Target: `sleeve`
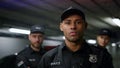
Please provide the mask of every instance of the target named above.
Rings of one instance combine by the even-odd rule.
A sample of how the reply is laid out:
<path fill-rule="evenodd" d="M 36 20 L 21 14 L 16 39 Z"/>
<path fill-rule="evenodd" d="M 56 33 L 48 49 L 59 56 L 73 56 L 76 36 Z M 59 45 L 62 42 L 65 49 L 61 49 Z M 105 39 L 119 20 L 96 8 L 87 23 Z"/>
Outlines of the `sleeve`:
<path fill-rule="evenodd" d="M 16 59 L 16 68 L 28 68 L 29 66 L 28 67 L 28 62 L 27 62 L 25 57 L 21 56 L 18 55 Z"/>

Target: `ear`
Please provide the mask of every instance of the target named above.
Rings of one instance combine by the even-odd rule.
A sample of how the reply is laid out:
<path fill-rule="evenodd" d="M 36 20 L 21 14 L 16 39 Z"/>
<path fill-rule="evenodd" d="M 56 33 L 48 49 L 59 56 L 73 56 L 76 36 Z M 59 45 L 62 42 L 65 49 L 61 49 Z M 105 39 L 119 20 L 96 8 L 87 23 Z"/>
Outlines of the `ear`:
<path fill-rule="evenodd" d="M 86 30 L 88 25 L 87 22 L 85 22 L 85 28 Z"/>
<path fill-rule="evenodd" d="M 62 24 L 61 22 L 59 27 L 61 31 L 63 31 Z"/>
<path fill-rule="evenodd" d="M 28 38 L 30 41 L 30 35 L 29 33 Z"/>

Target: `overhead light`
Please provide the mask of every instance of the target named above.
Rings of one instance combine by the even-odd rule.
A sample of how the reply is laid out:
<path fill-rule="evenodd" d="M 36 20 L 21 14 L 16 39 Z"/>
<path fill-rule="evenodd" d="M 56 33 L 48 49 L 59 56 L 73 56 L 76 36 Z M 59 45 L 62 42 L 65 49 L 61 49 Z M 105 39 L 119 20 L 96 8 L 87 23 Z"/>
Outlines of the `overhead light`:
<path fill-rule="evenodd" d="M 118 18 L 114 18 L 112 19 L 114 23 L 118 25 L 120 28 L 120 19 Z"/>
<path fill-rule="evenodd" d="M 64 39 L 62 40 L 65 40 L 65 36 L 61 37 Z"/>
<path fill-rule="evenodd" d="M 14 55 L 18 55 L 18 53 L 14 53 Z"/>
<path fill-rule="evenodd" d="M 119 46 L 120 48 L 120 45 Z"/>
<path fill-rule="evenodd" d="M 114 43 L 111 44 L 113 47 L 117 45 Z"/>
<path fill-rule="evenodd" d="M 31 32 L 28 30 L 26 30 L 14 28 L 10 28 L 9 31 L 15 33 L 25 34 L 29 34 Z"/>
<path fill-rule="evenodd" d="M 86 41 L 89 43 L 90 44 L 96 44 L 96 40 L 91 39 Z"/>
<path fill-rule="evenodd" d="M 47 38 L 51 39 L 56 40 L 64 40 L 66 38 L 63 36 L 50 36 Z"/>

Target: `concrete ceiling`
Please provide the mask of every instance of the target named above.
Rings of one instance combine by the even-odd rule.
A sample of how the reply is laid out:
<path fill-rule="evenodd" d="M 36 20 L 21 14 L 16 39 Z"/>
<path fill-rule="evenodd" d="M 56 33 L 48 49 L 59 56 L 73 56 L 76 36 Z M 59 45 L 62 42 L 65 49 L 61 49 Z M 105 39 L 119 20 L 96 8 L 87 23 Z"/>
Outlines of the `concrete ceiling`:
<path fill-rule="evenodd" d="M 14 36 L 14 35 L 7 31 L 7 28 L 13 27 L 18 28 L 29 29 L 31 25 L 36 24 L 40 24 L 45 26 L 46 28 L 46 36 L 53 36 L 58 37 L 63 35 L 61 31 L 59 29 L 60 16 L 63 11 L 70 7 L 74 7 L 80 9 L 85 12 L 87 23 L 88 21 L 88 27 L 86 32 L 85 33 L 85 38 L 90 39 L 90 38 L 95 39 L 97 33 L 99 29 L 104 28 L 108 28 L 112 30 L 113 30 L 113 41 L 116 42 L 120 41 L 120 27 L 117 26 L 112 20 L 112 18 L 116 17 L 120 18 L 120 0 L 0 0 L 0 35 L 5 35 Z"/>

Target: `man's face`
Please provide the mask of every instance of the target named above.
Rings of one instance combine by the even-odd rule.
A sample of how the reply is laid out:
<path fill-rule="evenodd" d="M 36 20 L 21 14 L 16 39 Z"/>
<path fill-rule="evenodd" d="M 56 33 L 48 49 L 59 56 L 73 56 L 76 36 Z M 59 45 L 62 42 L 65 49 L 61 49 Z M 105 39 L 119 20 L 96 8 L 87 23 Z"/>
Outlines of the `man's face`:
<path fill-rule="evenodd" d="M 106 35 L 98 35 L 97 38 L 97 44 L 98 42 L 99 46 L 104 47 L 106 47 L 110 41 L 110 37 Z"/>
<path fill-rule="evenodd" d="M 84 31 L 86 28 L 86 24 L 84 20 L 83 20 L 81 16 L 77 15 L 72 15 L 62 21 L 62 23 L 60 23 L 60 30 L 63 31 L 64 34 L 66 39 L 71 42 L 74 42 L 79 40 L 83 37 Z"/>
<path fill-rule="evenodd" d="M 32 33 L 29 35 L 29 39 L 31 43 L 32 47 L 36 48 L 40 48 L 40 46 L 42 43 L 44 39 L 44 35 L 40 33 Z"/>

